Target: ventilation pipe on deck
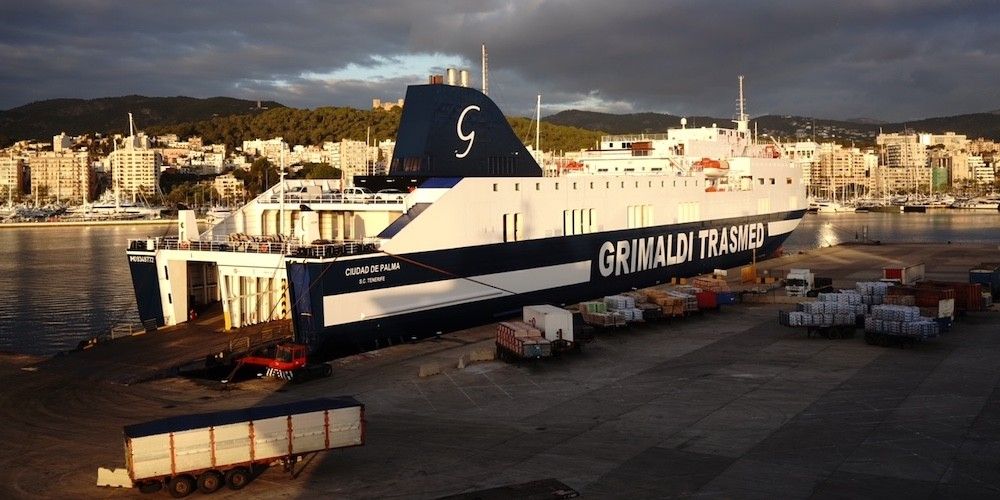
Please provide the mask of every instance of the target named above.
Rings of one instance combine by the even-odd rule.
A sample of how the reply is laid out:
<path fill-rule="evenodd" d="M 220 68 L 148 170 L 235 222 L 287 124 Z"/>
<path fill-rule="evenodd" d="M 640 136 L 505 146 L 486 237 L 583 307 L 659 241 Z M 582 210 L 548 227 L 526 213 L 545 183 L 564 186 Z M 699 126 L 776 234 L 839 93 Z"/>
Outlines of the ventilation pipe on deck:
<path fill-rule="evenodd" d="M 319 221 L 319 213 L 314 211 L 301 211 L 297 221 L 296 233 L 301 235 L 303 244 L 308 244 L 314 241 L 321 239 Z"/>
<path fill-rule="evenodd" d="M 194 241 L 199 239 L 199 235 L 195 213 L 193 210 L 180 210 L 178 214 L 178 237 L 179 241 Z"/>

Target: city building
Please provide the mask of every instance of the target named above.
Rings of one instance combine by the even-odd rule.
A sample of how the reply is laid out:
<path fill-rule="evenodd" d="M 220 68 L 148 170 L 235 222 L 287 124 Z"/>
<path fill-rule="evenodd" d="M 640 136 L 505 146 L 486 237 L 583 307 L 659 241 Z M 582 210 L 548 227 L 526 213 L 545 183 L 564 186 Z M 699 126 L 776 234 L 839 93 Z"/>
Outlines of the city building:
<path fill-rule="evenodd" d="M 885 134 L 879 134 L 876 138 L 876 143 L 880 148 L 882 158 L 880 164 L 890 167 L 902 167 L 907 168 L 926 167 L 926 144 L 921 144 L 921 135 L 907 132 L 902 134 L 895 133 Z M 928 137 L 931 134 L 923 134 Z"/>
<path fill-rule="evenodd" d="M 225 203 L 232 203 L 238 200 L 242 200 L 245 195 L 245 189 L 243 181 L 239 180 L 232 173 L 216 176 L 213 182 L 214 189 Z"/>
<path fill-rule="evenodd" d="M 156 136 L 155 141 L 158 145 L 166 147 L 175 147 L 179 140 L 178 134 L 166 134 L 164 135 Z"/>
<path fill-rule="evenodd" d="M 380 109 L 388 111 L 396 107 L 402 108 L 404 104 L 404 99 L 400 98 L 395 101 L 383 101 L 377 98 L 372 100 L 372 109 Z"/>
<path fill-rule="evenodd" d="M 144 140 L 143 138 L 137 139 L 130 137 L 126 139 L 124 148 L 114 151 L 109 157 L 109 164 L 112 174 L 112 189 L 121 200 L 128 200 L 151 195 L 158 191 L 160 168 L 162 161 L 160 156 L 154 149 L 134 147 L 138 144 L 148 143 L 148 139 Z"/>
<path fill-rule="evenodd" d="M 31 193 L 41 200 L 54 200 L 75 203 L 83 203 L 90 199 L 93 177 L 87 152 L 75 152 L 67 150 L 62 150 L 58 152 L 42 152 L 29 157 Z"/>
<path fill-rule="evenodd" d="M 968 155 L 967 160 L 968 168 L 974 181 L 979 185 L 989 185 L 994 183 L 997 179 L 996 175 L 993 169 L 992 165 L 988 165 L 984 160 L 982 156 L 974 155 Z"/>
<path fill-rule="evenodd" d="M 844 147 L 835 143 L 823 143 L 818 145 L 815 155 L 817 160 L 810 177 L 810 191 L 815 196 L 840 200 L 849 199 L 865 195 L 878 188 L 872 181 L 871 176 L 872 169 L 877 166 L 877 157 L 874 153 L 863 151 L 858 148 Z"/>
<path fill-rule="evenodd" d="M 283 155 L 287 155 L 290 150 L 288 143 L 285 142 L 282 137 L 277 137 L 269 140 L 256 139 L 248 141 L 243 141 L 242 146 L 243 153 L 251 156 L 256 155 L 267 158 L 272 164 L 279 165 L 282 160 Z"/>
<path fill-rule="evenodd" d="M 392 159 L 395 146 L 395 141 L 391 139 L 386 139 L 378 142 L 377 148 L 378 150 L 378 163 L 380 166 L 379 170 L 376 175 L 388 175 L 388 167 Z"/>
<path fill-rule="evenodd" d="M 880 194 L 890 195 L 908 193 L 927 193 L 931 188 L 931 169 L 926 167 L 913 168 L 897 167 L 892 167 L 884 165 L 879 165 L 873 174 L 876 184 L 880 187 L 875 191 Z"/>
<path fill-rule="evenodd" d="M 53 144 L 52 144 L 54 152 L 60 152 L 71 149 L 75 141 L 72 137 L 65 135 L 67 133 L 63 132 L 58 135 L 53 137 Z"/>
<path fill-rule="evenodd" d="M 367 166 L 374 163 L 375 159 L 371 157 L 371 153 L 364 141 L 360 141 L 345 139 L 339 142 L 328 142 L 324 144 L 324 148 L 330 152 L 330 165 L 341 170 L 348 184 L 351 184 L 354 176 L 368 175 L 372 175 L 372 167 Z"/>
<path fill-rule="evenodd" d="M 781 149 L 782 153 L 792 160 L 797 167 L 801 169 L 802 175 L 802 182 L 809 187 L 808 195 L 821 196 L 814 192 L 812 182 L 812 178 L 814 174 L 818 175 L 817 170 L 819 166 L 819 144 L 813 141 L 789 142 L 781 145 Z"/>
<path fill-rule="evenodd" d="M 923 133 L 919 134 L 919 140 L 920 144 L 926 147 L 937 146 L 943 146 L 944 150 L 958 152 L 967 150 L 968 141 L 965 135 L 959 134 L 952 132 L 947 132 L 944 134 L 935 134 Z"/>
<path fill-rule="evenodd" d="M 981 138 L 969 141 L 968 150 L 970 154 L 979 155 L 984 155 L 1000 152 L 1000 143 L 991 140 Z"/>
<path fill-rule="evenodd" d="M 225 169 L 225 153 L 223 148 L 223 152 L 203 151 L 190 151 L 188 159 L 189 163 L 188 168 L 192 171 L 200 175 L 208 175 L 221 174 Z"/>
<path fill-rule="evenodd" d="M 5 156 L 0 157 L 0 195 L 2 195 L 2 199 L 0 203 L 5 203 L 11 199 L 19 198 L 23 191 L 24 185 L 24 178 L 25 164 L 22 158 L 10 154 Z"/>

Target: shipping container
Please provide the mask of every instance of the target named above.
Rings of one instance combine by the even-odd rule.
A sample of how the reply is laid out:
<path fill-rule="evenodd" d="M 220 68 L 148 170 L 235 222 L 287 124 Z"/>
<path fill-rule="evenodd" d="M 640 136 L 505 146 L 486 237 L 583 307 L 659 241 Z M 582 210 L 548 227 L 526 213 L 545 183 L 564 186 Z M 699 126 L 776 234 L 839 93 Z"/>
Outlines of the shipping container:
<path fill-rule="evenodd" d="M 127 475 L 117 486 L 137 486 L 143 491 L 156 491 L 165 485 L 174 497 L 183 497 L 197 489 L 210 494 L 226 483 L 231 489 L 241 489 L 253 476 L 255 469 L 279 462 L 284 464 L 287 471 L 302 456 L 321 451 L 363 445 L 365 438 L 364 405 L 350 397 L 315 399 L 290 403 L 200 414 L 182 415 L 124 427 L 125 458 Z M 99 482 L 105 469 L 99 473 Z"/>
<path fill-rule="evenodd" d="M 1000 265 L 994 264 L 988 264 L 984 263 L 969 270 L 969 282 L 979 284 L 983 287 L 983 291 L 990 292 L 994 300 L 1000 299 Z"/>
<path fill-rule="evenodd" d="M 551 341 L 566 340 L 564 341 L 574 342 L 573 319 L 572 312 L 561 308 L 550 305 L 532 305 L 523 307 L 523 321 L 534 326 L 540 330 L 545 338 Z"/>
<path fill-rule="evenodd" d="M 982 311 L 984 306 L 982 296 L 983 289 L 981 285 L 977 283 L 951 282 L 936 281 L 929 281 L 921 284 L 921 286 L 950 289 L 954 291 L 955 307 L 956 313 L 960 314 L 969 311 Z"/>
<path fill-rule="evenodd" d="M 511 356 L 522 359 L 534 359 L 552 356 L 551 342 L 543 336 L 541 330 L 537 329 L 526 323 L 516 321 L 514 322 L 502 322 L 497 325 L 496 336 L 497 357 L 504 358 Z"/>
<path fill-rule="evenodd" d="M 883 279 L 887 281 L 891 281 L 906 285 L 910 285 L 915 283 L 924 279 L 925 275 L 925 267 L 923 263 L 918 264 L 888 267 L 883 267 Z"/>
<path fill-rule="evenodd" d="M 702 291 L 695 294 L 699 311 L 700 310 L 713 309 L 713 310 L 718 308 L 718 302 L 716 293 L 711 291 Z"/>
<path fill-rule="evenodd" d="M 717 292 L 717 301 L 719 305 L 735 305 L 738 301 L 738 295 L 734 292 Z"/>

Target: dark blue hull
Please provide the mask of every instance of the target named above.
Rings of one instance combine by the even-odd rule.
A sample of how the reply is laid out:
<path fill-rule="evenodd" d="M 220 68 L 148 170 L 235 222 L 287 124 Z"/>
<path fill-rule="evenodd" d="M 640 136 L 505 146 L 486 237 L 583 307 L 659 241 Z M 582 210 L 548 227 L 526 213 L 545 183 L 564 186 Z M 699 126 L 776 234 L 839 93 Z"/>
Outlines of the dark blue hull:
<path fill-rule="evenodd" d="M 728 243 L 697 237 L 698 232 L 737 226 L 766 227 L 771 222 L 799 220 L 804 214 L 804 210 L 760 216 L 642 228 L 401 255 L 376 254 L 365 259 L 287 262 L 287 270 L 296 340 L 309 346 L 313 353 L 328 354 L 367 350 L 487 323 L 519 314 L 522 306 L 542 303 L 563 305 L 667 282 L 676 277 L 687 277 L 748 264 L 756 254 L 758 259 L 774 253 L 791 233 L 751 235 L 749 249 L 745 237 L 739 242 L 734 239 Z M 584 282 L 445 306 L 334 325 L 324 325 L 324 297 L 331 297 L 335 305 L 337 295 L 432 282 L 439 280 L 469 279 L 476 276 L 553 266 L 590 260 L 592 270 L 590 278 Z M 675 245 L 664 252 L 659 262 L 647 252 L 633 251 L 647 241 L 653 250 L 658 236 Z M 374 283 L 361 283 L 350 273 L 366 266 L 371 269 L 390 269 Z M 606 252 L 608 244 L 614 250 L 615 242 L 624 242 L 638 257 L 627 255 L 615 262 L 616 254 Z M 696 235 L 685 250 L 687 259 L 676 246 L 678 235 Z M 710 240 L 714 246 L 707 250 Z"/>

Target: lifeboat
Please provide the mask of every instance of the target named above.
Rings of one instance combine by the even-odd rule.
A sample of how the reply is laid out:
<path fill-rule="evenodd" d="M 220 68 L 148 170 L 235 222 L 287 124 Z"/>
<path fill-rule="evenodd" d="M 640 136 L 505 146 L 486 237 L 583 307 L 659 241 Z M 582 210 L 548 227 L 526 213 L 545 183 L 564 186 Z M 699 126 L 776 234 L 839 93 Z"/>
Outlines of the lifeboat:
<path fill-rule="evenodd" d="M 707 177 L 720 177 L 728 174 L 729 170 L 729 165 L 727 161 L 723 160 L 716 160 L 708 158 L 703 158 L 694 164 L 695 170 L 702 170 Z"/>

